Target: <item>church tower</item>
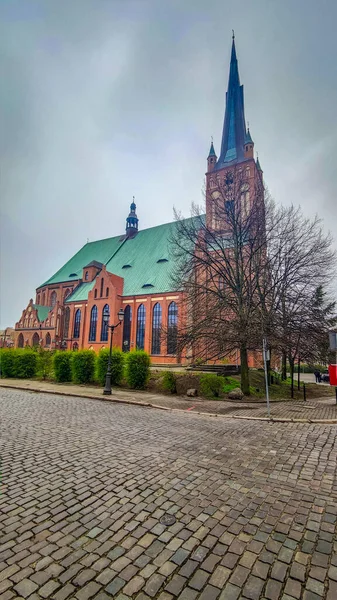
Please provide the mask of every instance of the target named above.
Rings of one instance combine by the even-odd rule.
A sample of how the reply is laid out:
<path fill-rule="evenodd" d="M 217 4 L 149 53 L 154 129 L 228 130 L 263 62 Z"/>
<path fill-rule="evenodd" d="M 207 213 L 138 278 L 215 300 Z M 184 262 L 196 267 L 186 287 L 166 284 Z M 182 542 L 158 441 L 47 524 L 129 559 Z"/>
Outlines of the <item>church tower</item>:
<path fill-rule="evenodd" d="M 221 228 L 221 225 L 215 216 L 216 212 L 216 203 L 221 203 L 225 199 L 224 186 L 231 187 L 235 196 L 241 197 L 247 211 L 251 205 L 257 188 L 262 189 L 262 171 L 259 163 L 254 160 L 254 143 L 250 131 L 246 126 L 244 106 L 244 94 L 243 87 L 240 83 L 234 33 L 233 33 L 228 86 L 226 96 L 225 111 L 219 159 L 217 158 L 212 141 L 211 148 L 207 160 L 206 185 L 206 215 L 208 227 Z"/>
<path fill-rule="evenodd" d="M 135 199 L 133 196 L 133 200 L 130 206 L 130 212 L 126 220 L 126 237 L 128 238 L 132 238 L 136 236 L 138 232 L 138 223 L 139 221 L 136 212 L 136 205 L 134 201 Z"/>

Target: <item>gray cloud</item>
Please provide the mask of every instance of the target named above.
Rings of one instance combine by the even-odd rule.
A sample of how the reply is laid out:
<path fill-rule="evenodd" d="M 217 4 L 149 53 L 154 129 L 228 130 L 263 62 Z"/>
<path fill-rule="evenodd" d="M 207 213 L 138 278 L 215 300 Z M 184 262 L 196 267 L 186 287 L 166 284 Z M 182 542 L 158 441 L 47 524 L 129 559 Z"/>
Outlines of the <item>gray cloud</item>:
<path fill-rule="evenodd" d="M 89 239 L 98 239 L 122 233 L 131 197 L 135 193 L 141 228 L 172 220 L 173 204 L 188 215 L 190 202 L 200 200 L 211 134 L 219 150 L 229 64 L 231 29 L 235 28 L 241 80 L 245 87 L 246 114 L 270 191 L 279 203 L 299 202 L 308 215 L 319 213 L 335 235 L 337 228 L 337 209 L 335 185 L 337 132 L 335 114 L 337 102 L 337 45 L 335 31 L 337 12 L 335 0 L 286 0 L 281 3 L 274 0 L 243 1 L 215 0 L 210 5 L 201 0 L 48 0 L 5 0 L 1 1 L 0 47 L 3 84 L 0 89 L 2 174 L 1 178 L 2 242 L 1 328 L 14 323 L 36 288 Z"/>

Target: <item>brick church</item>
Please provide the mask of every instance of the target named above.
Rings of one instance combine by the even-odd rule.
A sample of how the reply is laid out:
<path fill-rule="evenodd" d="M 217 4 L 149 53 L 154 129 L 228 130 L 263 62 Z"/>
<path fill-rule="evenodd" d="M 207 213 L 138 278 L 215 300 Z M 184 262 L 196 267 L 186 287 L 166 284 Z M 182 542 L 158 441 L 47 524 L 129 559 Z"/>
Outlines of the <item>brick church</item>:
<path fill-rule="evenodd" d="M 183 293 L 178 289 L 174 289 L 172 278 L 175 266 L 169 250 L 169 241 L 176 226 L 174 222 L 140 230 L 134 200 L 127 218 L 125 231 L 122 235 L 85 244 L 63 267 L 36 289 L 35 303 L 32 298 L 15 327 L 15 347 L 42 345 L 46 349 L 76 349 L 89 348 L 97 351 L 108 346 L 108 333 L 107 321 L 114 325 L 118 321 L 117 314 L 120 309 L 124 309 L 124 322 L 114 332 L 114 344 L 127 351 L 137 348 L 150 352 L 152 363 L 188 363 L 191 357 L 177 355 L 177 333 L 180 321 L 183 317 Z M 215 173 L 218 180 L 230 173 L 232 168 L 244 169 L 246 180 L 245 195 L 248 203 L 257 181 L 262 182 L 262 172 L 258 159 L 254 159 L 254 143 L 245 122 L 243 87 L 240 83 L 234 36 L 233 37 L 228 86 L 220 154 L 218 159 L 212 142 L 207 160 L 206 187 L 206 218 L 209 223 L 212 219 L 212 203 L 216 201 L 213 190 Z"/>

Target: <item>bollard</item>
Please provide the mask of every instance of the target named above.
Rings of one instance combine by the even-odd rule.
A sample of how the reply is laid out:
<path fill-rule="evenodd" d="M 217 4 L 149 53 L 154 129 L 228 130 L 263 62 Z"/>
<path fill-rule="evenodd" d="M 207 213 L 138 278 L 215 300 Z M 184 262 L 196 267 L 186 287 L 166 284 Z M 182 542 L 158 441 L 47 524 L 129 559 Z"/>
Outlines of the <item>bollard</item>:
<path fill-rule="evenodd" d="M 306 400 L 306 387 L 304 383 L 303 385 L 303 398 L 305 402 Z M 336 393 L 337 395 L 337 392 Z"/>

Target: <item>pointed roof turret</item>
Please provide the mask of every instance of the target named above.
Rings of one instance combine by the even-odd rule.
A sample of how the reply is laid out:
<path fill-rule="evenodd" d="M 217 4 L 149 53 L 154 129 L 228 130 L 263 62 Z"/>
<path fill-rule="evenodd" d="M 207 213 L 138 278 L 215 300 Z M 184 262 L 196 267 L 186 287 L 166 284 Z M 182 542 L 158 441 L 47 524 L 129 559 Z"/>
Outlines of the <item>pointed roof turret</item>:
<path fill-rule="evenodd" d="M 248 143 L 254 144 L 254 143 L 251 136 L 249 128 L 249 125 L 247 131 L 245 138 L 245 141 L 246 145 Z"/>
<path fill-rule="evenodd" d="M 244 111 L 243 87 L 240 83 L 235 43 L 235 37 L 233 31 L 233 37 L 231 55 L 230 71 L 229 75 L 228 88 L 226 95 L 226 104 L 221 146 L 221 151 L 219 159 L 215 168 L 221 168 L 224 164 L 239 161 L 244 159 L 244 147 L 246 136 L 246 131 Z"/>
<path fill-rule="evenodd" d="M 208 157 L 209 158 L 213 156 L 217 156 L 216 155 L 214 148 L 213 141 L 212 139 L 211 144 Z"/>
<path fill-rule="evenodd" d="M 130 212 L 126 220 L 126 233 L 127 237 L 134 237 L 138 232 L 138 223 L 139 221 L 136 212 L 136 205 L 134 201 L 135 199 L 133 196 L 133 200 L 130 206 Z"/>
<path fill-rule="evenodd" d="M 261 167 L 260 164 L 258 156 L 257 155 L 256 164 L 257 170 L 261 172 L 261 173 L 263 172 Z"/>

